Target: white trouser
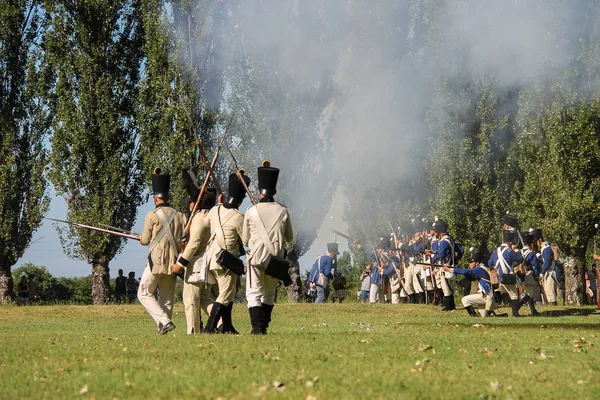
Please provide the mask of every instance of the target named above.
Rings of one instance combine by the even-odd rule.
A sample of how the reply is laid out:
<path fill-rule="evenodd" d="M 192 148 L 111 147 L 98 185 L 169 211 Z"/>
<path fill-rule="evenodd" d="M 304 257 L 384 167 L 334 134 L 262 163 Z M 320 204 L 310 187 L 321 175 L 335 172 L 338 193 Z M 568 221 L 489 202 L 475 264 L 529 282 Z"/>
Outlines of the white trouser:
<path fill-rule="evenodd" d="M 184 283 L 183 292 L 183 300 L 185 311 L 187 326 L 187 334 L 200 333 L 201 309 L 206 315 L 210 315 L 212 307 L 215 301 L 215 297 L 211 290 L 213 285 L 201 283 L 195 284 Z"/>
<path fill-rule="evenodd" d="M 532 297 L 535 302 L 541 302 L 541 292 L 539 284 L 537 280 L 535 279 L 532 271 L 528 271 L 525 277 L 523 285 L 524 289 L 524 292 L 528 293 Z"/>
<path fill-rule="evenodd" d="M 237 275 L 229 270 L 221 269 L 216 269 L 210 272 L 214 274 L 216 279 L 219 293 L 216 302 L 221 304 L 226 305 L 233 302 L 237 289 Z"/>
<path fill-rule="evenodd" d="M 471 294 L 473 295 L 464 296 L 461 300 L 464 307 L 473 306 L 471 307 L 477 308 L 481 315 L 484 316 L 484 311 L 492 311 L 498 307 L 495 301 L 494 296 L 490 295 L 485 295 L 485 296 L 481 293 Z"/>
<path fill-rule="evenodd" d="M 400 302 L 401 294 L 401 288 L 400 283 L 398 279 L 390 279 L 390 284 L 391 300 L 392 304 L 399 304 Z"/>
<path fill-rule="evenodd" d="M 555 279 L 554 280 L 555 272 L 553 271 L 547 271 L 543 276 L 543 283 L 546 296 L 548 302 L 556 302 L 557 298 L 558 286 Z"/>
<path fill-rule="evenodd" d="M 378 300 L 381 301 L 383 300 L 383 296 L 382 289 L 381 285 L 376 285 L 378 284 L 371 283 L 370 289 L 369 298 L 370 303 L 376 303 Z"/>
<path fill-rule="evenodd" d="M 174 292 L 176 280 L 176 276 L 172 275 L 160 274 L 156 275 L 152 274 L 147 264 L 141 278 L 138 290 L 138 298 L 140 302 L 154 320 L 157 326 L 161 323 L 164 325 L 171 321 L 174 298 Z M 157 286 L 159 287 L 159 297 L 158 302 L 154 297 L 154 292 Z"/>
<path fill-rule="evenodd" d="M 260 306 L 263 304 L 273 305 L 275 300 L 275 295 L 277 287 L 279 281 L 265 274 L 265 267 L 261 265 L 254 265 L 248 268 L 248 272 L 246 278 L 246 296 L 248 304 L 248 308 Z"/>
<path fill-rule="evenodd" d="M 443 292 L 444 296 L 452 296 L 453 294 L 449 279 L 445 277 L 445 275 L 444 270 L 438 268 L 435 273 L 436 285 L 437 288 L 441 288 Z"/>

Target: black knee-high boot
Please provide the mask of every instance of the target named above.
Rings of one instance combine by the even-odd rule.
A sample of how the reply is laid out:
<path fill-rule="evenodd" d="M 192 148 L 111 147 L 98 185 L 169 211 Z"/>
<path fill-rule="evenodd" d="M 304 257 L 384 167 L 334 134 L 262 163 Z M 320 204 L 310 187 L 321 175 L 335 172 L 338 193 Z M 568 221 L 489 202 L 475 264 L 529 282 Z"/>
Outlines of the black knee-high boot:
<path fill-rule="evenodd" d="M 232 313 L 233 301 L 226 306 L 224 306 L 222 314 L 223 323 L 222 326 L 222 333 L 227 333 L 235 335 L 238 335 L 239 333 L 234 327 L 232 323 Z"/>
<path fill-rule="evenodd" d="M 434 295 L 434 291 L 432 290 L 428 290 L 427 293 L 427 299 L 429 303 L 429 304 L 433 304 Z"/>
<path fill-rule="evenodd" d="M 271 305 L 263 303 L 262 302 L 262 306 L 265 318 L 265 331 L 267 330 L 271 321 L 271 317 L 274 306 L 275 305 Z"/>
<path fill-rule="evenodd" d="M 532 316 L 540 316 L 541 314 L 536 310 L 535 305 L 533 298 L 530 298 L 527 303 L 530 310 Z"/>
<path fill-rule="evenodd" d="M 443 290 L 440 288 L 438 288 L 437 291 L 437 296 L 439 303 L 439 305 L 443 308 L 445 307 L 444 300 L 443 301 L 444 297 Z"/>
<path fill-rule="evenodd" d="M 465 309 L 471 317 L 477 317 L 477 311 L 475 311 L 473 306 L 466 306 Z"/>
<path fill-rule="evenodd" d="M 209 334 L 218 333 L 217 327 L 220 318 L 221 318 L 224 306 L 221 303 L 215 302 L 212 307 L 208 320 L 205 327 L 204 332 Z"/>
<path fill-rule="evenodd" d="M 517 300 L 511 300 L 510 303 L 511 308 L 513 317 L 519 317 L 520 315 L 518 313 L 520 307 L 519 306 L 519 301 Z"/>
<path fill-rule="evenodd" d="M 252 329 L 252 334 L 266 334 L 265 321 L 265 316 L 264 311 L 262 306 L 257 306 L 253 307 L 250 307 L 249 310 Z"/>

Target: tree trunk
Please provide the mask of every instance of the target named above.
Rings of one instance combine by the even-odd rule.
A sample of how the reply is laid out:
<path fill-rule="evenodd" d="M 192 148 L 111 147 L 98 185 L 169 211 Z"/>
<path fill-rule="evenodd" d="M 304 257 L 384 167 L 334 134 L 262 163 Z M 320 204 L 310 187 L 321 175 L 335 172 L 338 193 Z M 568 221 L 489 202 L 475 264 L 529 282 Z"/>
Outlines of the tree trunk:
<path fill-rule="evenodd" d="M 564 297 L 566 305 L 575 305 L 580 306 L 584 304 L 584 271 L 583 266 L 580 260 L 570 256 L 568 256 L 561 259 L 564 270 L 565 278 L 565 284 Z"/>
<path fill-rule="evenodd" d="M 110 292 L 110 279 L 108 263 L 107 261 L 94 261 L 92 264 L 92 301 L 94 305 L 102 305 L 108 303 Z"/>
<path fill-rule="evenodd" d="M 288 271 L 292 281 L 291 285 L 287 287 L 288 302 L 292 303 L 296 303 L 301 302 L 302 298 L 302 280 L 300 274 L 300 267 L 297 255 L 294 249 L 293 251 L 289 252 L 286 258 L 290 263 L 290 267 Z"/>

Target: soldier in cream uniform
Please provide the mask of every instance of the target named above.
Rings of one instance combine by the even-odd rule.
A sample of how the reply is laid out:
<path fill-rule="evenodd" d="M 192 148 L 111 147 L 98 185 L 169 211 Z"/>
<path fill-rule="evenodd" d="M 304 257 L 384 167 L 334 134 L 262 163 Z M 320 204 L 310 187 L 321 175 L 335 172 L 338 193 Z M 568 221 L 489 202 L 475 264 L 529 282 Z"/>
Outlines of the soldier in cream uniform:
<path fill-rule="evenodd" d="M 205 226 L 206 215 L 215 204 L 216 200 L 216 188 L 207 188 L 202 198 L 198 209 L 192 218 L 188 243 L 184 251 L 179 257 L 174 268 L 185 267 L 183 294 L 183 300 L 186 318 L 188 335 L 200 333 L 202 329 L 201 311 L 210 314 L 215 298 L 213 291 L 213 285 L 217 281 L 208 281 L 207 276 L 205 253 L 210 236 L 210 228 Z M 188 183 L 184 186 L 190 196 L 190 210 L 191 212 L 199 195 L 199 190 Z"/>
<path fill-rule="evenodd" d="M 246 292 L 253 334 L 266 334 L 274 305 L 275 295 L 278 279 L 266 275 L 265 270 L 268 259 L 271 255 L 282 257 L 285 251 L 284 244 L 293 242 L 294 237 L 290 218 L 287 208 L 278 203 L 274 199 L 279 173 L 279 169 L 270 166 L 270 162 L 266 161 L 258 169 L 258 186 L 260 199 L 259 203 L 247 210 L 244 218 L 242 238 L 243 244 L 249 247 L 248 262 L 248 270 L 246 280 Z"/>
<path fill-rule="evenodd" d="M 177 258 L 179 250 L 176 240 L 182 236 L 185 228 L 186 220 L 185 215 L 170 207 L 169 202 L 170 175 L 161 174 L 160 169 L 156 168 L 152 176 L 153 196 L 156 208 L 146 215 L 143 232 L 139 239 L 142 245 L 149 246 L 148 253 L 148 260 L 141 278 L 138 290 L 138 299 L 154 320 L 158 327 L 158 334 L 164 334 L 176 328 L 171 319 L 177 270 L 173 271 L 172 267 Z M 157 286 L 160 288 L 158 302 L 153 294 Z"/>
<path fill-rule="evenodd" d="M 216 261 L 220 250 L 227 250 L 234 256 L 240 257 L 242 227 L 244 216 L 238 209 L 247 194 L 243 185 L 236 174 L 231 174 L 229 178 L 228 192 L 222 203 L 213 208 L 208 214 L 204 223 L 206 228 L 210 226 L 211 237 L 206 256 L 208 268 L 216 279 L 218 288 L 219 294 L 213 306 L 205 328 L 205 333 L 216 333 L 219 320 L 222 319 L 222 333 L 239 334 L 232 325 L 232 309 L 236 291 L 238 275 L 222 266 Z M 250 178 L 242 172 L 240 175 L 248 186 L 250 182 Z"/>

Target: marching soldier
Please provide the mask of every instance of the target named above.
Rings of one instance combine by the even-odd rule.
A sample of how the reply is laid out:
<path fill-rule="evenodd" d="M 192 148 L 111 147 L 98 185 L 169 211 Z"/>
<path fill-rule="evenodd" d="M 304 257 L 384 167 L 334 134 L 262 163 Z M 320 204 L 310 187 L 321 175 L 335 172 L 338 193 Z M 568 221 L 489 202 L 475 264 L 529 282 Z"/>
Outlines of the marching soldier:
<path fill-rule="evenodd" d="M 189 241 L 184 251 L 177 260 L 177 266 L 185 268 L 183 298 L 187 327 L 187 335 L 196 334 L 202 331 L 201 309 L 209 316 L 215 299 L 213 292 L 213 286 L 217 281 L 207 279 L 213 275 L 207 274 L 205 253 L 210 236 L 210 229 L 205 226 L 205 219 L 210 209 L 216 204 L 216 188 L 207 188 L 196 213 L 190 218 L 193 218 L 190 228 Z M 190 210 L 191 212 L 199 195 L 199 190 L 188 183 L 184 186 L 190 196 Z M 174 265 L 174 269 L 179 268 Z"/>
<path fill-rule="evenodd" d="M 468 261 L 469 269 L 452 268 L 445 266 L 443 267 L 444 271 L 462 275 L 469 281 L 477 280 L 478 284 L 478 293 L 464 296 L 461 301 L 468 314 L 473 317 L 477 317 L 477 310 L 482 317 L 488 317 L 489 313 L 496 308 L 496 304 L 492 285 L 490 279 L 490 270 L 484 266 L 480 253 L 471 247 L 471 256 Z"/>
<path fill-rule="evenodd" d="M 533 238 L 541 252 L 542 264 L 541 274 L 542 278 L 542 283 L 544 286 L 544 290 L 548 304 L 556 305 L 558 288 L 555 261 L 551 246 L 544 240 L 541 229 L 535 229 Z"/>
<path fill-rule="evenodd" d="M 143 272 L 138 290 L 138 299 L 158 325 L 158 334 L 162 335 L 174 329 L 175 325 L 171 321 L 176 275 L 179 271 L 173 270 L 173 265 L 177 258 L 179 249 L 175 238 L 183 237 L 186 221 L 185 215 L 177 211 L 169 205 L 170 175 L 164 174 L 157 168 L 152 175 L 153 197 L 156 208 L 146 215 L 143 232 L 139 239 L 141 244 L 148 246 L 148 261 Z M 154 297 L 154 292 L 158 285 L 160 288 L 158 302 Z"/>
<path fill-rule="evenodd" d="M 321 303 L 325 301 L 325 290 L 328 284 L 328 280 L 333 278 L 332 271 L 333 265 L 335 258 L 338 254 L 338 243 L 327 243 L 328 252 L 318 257 L 312 268 L 308 278 L 308 282 L 316 285 L 317 299 L 316 297 L 315 303 Z"/>
<path fill-rule="evenodd" d="M 264 161 L 262 166 L 258 168 L 258 185 L 260 201 L 254 206 L 247 210 L 243 221 L 242 240 L 244 244 L 249 247 L 248 262 L 248 269 L 246 283 L 246 293 L 253 334 L 266 334 L 270 322 L 274 304 L 276 288 L 279 280 L 272 275 L 287 274 L 286 262 L 278 263 L 285 252 L 284 244 L 293 242 L 294 238 L 289 212 L 286 208 L 274 200 L 278 178 L 280 170 L 271 166 L 269 161 Z M 267 276 L 267 270 L 271 274 Z"/>
<path fill-rule="evenodd" d="M 518 317 L 519 304 L 518 295 L 518 286 L 516 274 L 515 275 L 512 267 L 523 262 L 522 255 L 514 251 L 513 245 L 514 233 L 505 229 L 503 232 L 503 243 L 493 251 L 488 262 L 488 267 L 493 267 L 497 270 L 500 283 L 500 292 L 509 294 L 511 308 L 513 317 Z"/>
<path fill-rule="evenodd" d="M 222 318 L 222 333 L 239 334 L 235 329 L 232 323 L 232 309 L 237 287 L 238 275 L 225 262 L 221 264 L 217 261 L 222 251 L 226 251 L 232 256 L 229 260 L 237 261 L 241 253 L 241 239 L 244 216 L 238 209 L 246 195 L 246 190 L 237 174 L 231 174 L 229 178 L 228 192 L 223 202 L 212 209 L 204 220 L 205 228 L 210 226 L 211 236 L 207 252 L 207 264 L 210 271 L 216 278 L 219 294 L 213 306 L 205 328 L 205 333 L 216 333 L 219 320 Z M 246 186 L 250 184 L 250 178 L 241 171 L 239 176 L 244 180 Z"/>

